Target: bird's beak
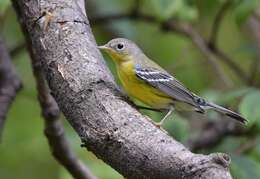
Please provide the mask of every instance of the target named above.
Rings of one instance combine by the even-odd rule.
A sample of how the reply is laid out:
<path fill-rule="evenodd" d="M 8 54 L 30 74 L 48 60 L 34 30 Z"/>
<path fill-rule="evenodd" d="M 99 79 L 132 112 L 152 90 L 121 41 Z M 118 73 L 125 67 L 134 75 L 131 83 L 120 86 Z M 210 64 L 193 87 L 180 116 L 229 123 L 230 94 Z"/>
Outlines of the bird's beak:
<path fill-rule="evenodd" d="M 98 46 L 99 49 L 102 50 L 106 51 L 110 49 L 105 45 L 101 45 L 103 46 Z"/>

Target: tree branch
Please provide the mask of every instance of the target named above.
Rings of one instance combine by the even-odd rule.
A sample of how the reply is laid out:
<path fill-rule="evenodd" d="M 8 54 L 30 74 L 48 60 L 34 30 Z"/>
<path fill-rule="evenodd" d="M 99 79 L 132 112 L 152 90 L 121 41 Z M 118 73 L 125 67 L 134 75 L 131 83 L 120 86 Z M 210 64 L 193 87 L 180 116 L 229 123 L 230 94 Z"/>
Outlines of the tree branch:
<path fill-rule="evenodd" d="M 76 179 L 97 179 L 84 164 L 79 160 L 78 160 L 65 137 L 63 125 L 59 119 L 60 111 L 58 106 L 56 102 L 51 95 L 48 87 L 43 76 L 39 61 L 36 59 L 37 55 L 32 53 L 31 50 L 31 55 L 33 71 L 36 82 L 38 94 L 38 98 L 40 103 L 45 123 L 45 127 L 44 131 L 47 138 L 53 155 L 57 161 L 67 169 L 72 176 Z"/>
<path fill-rule="evenodd" d="M 239 146 L 234 152 L 235 155 L 241 155 L 250 151 L 255 148 L 260 141 L 260 136 L 258 135 L 254 136 L 253 136 Z"/>
<path fill-rule="evenodd" d="M 36 81 L 36 85 L 38 93 L 38 98 L 41 108 L 45 126 L 44 132 L 49 144 L 49 146 L 55 159 L 63 166 L 64 166 L 71 175 L 76 179 L 98 179 L 91 172 L 75 155 L 65 136 L 64 129 L 60 119 L 59 120 L 60 114 L 60 110 L 55 100 L 50 93 L 50 91 L 45 79 L 43 73 L 40 63 L 41 62 L 40 57 L 35 52 L 31 45 L 29 35 L 26 30 L 25 23 L 21 22 L 22 29 L 24 33 L 27 44 L 28 51 L 31 58 L 33 73 Z M 19 51 L 25 47 L 26 47 L 26 43 L 22 43 L 24 44 L 18 46 L 19 50 L 15 50 L 14 56 Z M 14 1 L 14 7 L 18 10 L 17 4 Z"/>
<path fill-rule="evenodd" d="M 256 49 L 255 59 L 253 61 L 251 65 L 250 72 L 251 72 L 249 80 L 249 84 L 253 85 L 257 85 L 259 86 L 260 84 L 257 84 L 256 81 L 256 77 L 259 71 L 260 61 L 260 51 L 259 53 L 260 45 L 260 33 L 259 35 L 260 27 L 260 22 L 257 18 L 255 14 L 252 14 L 248 19 L 246 23 L 246 29 L 247 27 L 249 37 L 251 38 L 255 45 Z"/>
<path fill-rule="evenodd" d="M 232 1 L 228 1 L 228 0 L 224 2 L 218 11 L 214 20 L 213 23 L 211 31 L 209 40 L 209 44 L 210 46 L 214 46 L 215 47 L 217 42 L 216 42 L 218 34 L 222 20 L 226 14 L 226 13 L 230 6 Z"/>
<path fill-rule="evenodd" d="M 40 4 L 33 0 L 18 0 L 14 2 L 20 22 L 24 22 L 32 44 L 33 48 L 41 60 L 48 83 L 55 99 L 66 117 L 90 151 L 113 167 L 123 175 L 128 178 L 218 178 L 231 178 L 228 168 L 229 162 L 229 157 L 224 154 L 216 154 L 206 155 L 194 154 L 189 151 L 181 144 L 177 142 L 155 126 L 122 99 L 96 45 L 94 38 L 91 32 L 87 18 L 81 14 L 75 0 L 42 0 Z M 43 11 L 51 12 L 53 16 L 45 32 L 42 24 L 45 20 Z"/>
<path fill-rule="evenodd" d="M 208 47 L 206 42 L 203 38 L 191 25 L 187 24 L 178 24 L 173 22 L 171 23 L 169 22 L 166 27 L 168 29 L 177 29 L 178 32 L 183 33 L 190 38 L 193 43 L 208 60 L 211 64 L 214 69 L 225 84 L 227 87 L 231 87 L 233 86 L 233 82 L 231 80 L 225 73 L 223 69 L 218 62 L 218 60 L 212 52 L 212 50 Z"/>
<path fill-rule="evenodd" d="M 234 136 L 242 135 L 246 133 L 247 130 L 242 126 L 236 122 L 231 120 L 226 119 L 228 120 L 214 121 L 215 122 L 211 121 L 205 123 L 202 128 L 200 133 L 197 137 L 189 139 L 187 143 L 188 148 L 192 151 L 197 151 L 201 149 L 209 148 L 216 145 L 224 139 L 224 137 L 233 135 Z"/>
<path fill-rule="evenodd" d="M 22 84 L 16 72 L 14 67 L 11 62 L 11 58 L 9 55 L 7 48 L 6 48 L 4 43 L 2 37 L 0 37 L 0 136 L 3 129 L 5 120 L 6 119 L 6 115 L 10 107 L 10 106 L 14 99 L 17 93 L 21 88 Z"/>
<path fill-rule="evenodd" d="M 248 83 L 249 79 L 248 75 L 245 72 L 241 67 L 240 69 L 240 66 L 235 63 L 234 60 L 233 60 L 226 54 L 218 48 L 213 48 L 212 50 L 214 54 L 228 66 L 231 68 L 238 78 L 239 78 L 246 84 Z"/>

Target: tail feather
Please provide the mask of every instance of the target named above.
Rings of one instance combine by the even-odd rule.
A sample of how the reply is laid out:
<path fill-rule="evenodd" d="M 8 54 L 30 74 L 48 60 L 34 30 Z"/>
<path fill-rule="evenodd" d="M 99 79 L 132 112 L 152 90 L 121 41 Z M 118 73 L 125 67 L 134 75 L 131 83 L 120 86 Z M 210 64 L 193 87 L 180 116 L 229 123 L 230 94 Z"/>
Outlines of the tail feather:
<path fill-rule="evenodd" d="M 208 103 L 201 108 L 208 109 L 212 109 L 216 111 L 226 115 L 236 120 L 237 120 L 242 123 L 245 124 L 247 123 L 247 120 L 240 115 L 232 111 L 221 106 L 217 105 L 216 104 L 207 102 Z"/>

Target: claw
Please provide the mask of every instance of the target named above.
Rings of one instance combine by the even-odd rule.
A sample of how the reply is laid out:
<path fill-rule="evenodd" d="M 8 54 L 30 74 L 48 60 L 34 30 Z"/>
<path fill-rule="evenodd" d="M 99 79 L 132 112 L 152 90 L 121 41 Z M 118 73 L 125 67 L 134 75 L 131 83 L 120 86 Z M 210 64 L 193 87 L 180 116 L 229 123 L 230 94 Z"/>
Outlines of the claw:
<path fill-rule="evenodd" d="M 161 121 L 159 122 L 153 122 L 154 125 L 162 131 L 167 134 L 169 133 L 164 129 L 162 127 L 163 122 L 162 124 Z"/>
<path fill-rule="evenodd" d="M 51 12 L 45 11 L 44 11 L 42 15 L 35 21 L 38 22 L 39 22 L 40 27 L 43 28 L 44 31 L 47 31 L 48 27 L 49 24 L 51 20 L 54 16 Z"/>
<path fill-rule="evenodd" d="M 153 122 L 156 127 L 161 129 L 162 128 L 162 124 L 164 123 L 158 122 Z"/>
<path fill-rule="evenodd" d="M 47 31 L 48 26 L 52 18 L 54 17 L 53 14 L 47 11 L 44 17 L 45 17 L 44 26 L 44 31 Z"/>

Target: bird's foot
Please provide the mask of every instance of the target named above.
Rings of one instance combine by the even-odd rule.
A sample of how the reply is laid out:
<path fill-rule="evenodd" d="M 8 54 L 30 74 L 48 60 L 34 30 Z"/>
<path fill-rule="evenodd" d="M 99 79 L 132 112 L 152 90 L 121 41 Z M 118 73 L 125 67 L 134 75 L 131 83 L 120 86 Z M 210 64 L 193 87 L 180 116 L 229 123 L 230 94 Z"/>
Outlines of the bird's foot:
<path fill-rule="evenodd" d="M 153 124 L 162 131 L 166 134 L 168 134 L 168 132 L 162 127 L 163 123 L 159 122 L 156 122 L 152 121 Z"/>
<path fill-rule="evenodd" d="M 159 122 L 155 122 L 150 118 L 148 116 L 144 115 L 145 118 L 149 121 L 156 127 L 162 131 L 166 134 L 168 134 L 168 132 L 164 129 L 162 127 L 163 123 L 161 121 Z"/>
<path fill-rule="evenodd" d="M 163 124 L 164 123 L 158 122 L 153 122 L 153 123 L 156 127 L 161 129 Z"/>
<path fill-rule="evenodd" d="M 47 11 L 42 12 L 44 13 L 35 21 L 39 23 L 40 27 L 42 27 L 45 32 L 48 30 L 48 25 L 49 27 L 50 22 L 53 18 L 54 16 L 51 12 Z"/>

